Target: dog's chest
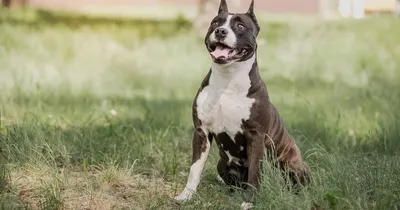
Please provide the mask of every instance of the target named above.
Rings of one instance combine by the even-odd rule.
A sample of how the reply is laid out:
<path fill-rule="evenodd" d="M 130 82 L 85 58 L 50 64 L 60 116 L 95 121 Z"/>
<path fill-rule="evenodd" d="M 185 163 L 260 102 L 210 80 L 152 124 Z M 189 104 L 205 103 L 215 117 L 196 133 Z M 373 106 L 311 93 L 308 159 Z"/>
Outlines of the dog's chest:
<path fill-rule="evenodd" d="M 210 77 L 209 84 L 200 92 L 196 101 L 197 105 L 197 114 L 199 119 L 202 123 L 203 128 L 207 129 L 208 131 L 216 134 L 226 132 L 233 141 L 236 133 L 242 133 L 242 120 L 246 120 L 250 118 L 251 109 L 255 100 L 252 98 L 247 97 L 248 91 L 251 86 L 251 82 L 247 71 L 243 72 L 239 72 L 233 75 L 223 75 L 213 72 Z"/>

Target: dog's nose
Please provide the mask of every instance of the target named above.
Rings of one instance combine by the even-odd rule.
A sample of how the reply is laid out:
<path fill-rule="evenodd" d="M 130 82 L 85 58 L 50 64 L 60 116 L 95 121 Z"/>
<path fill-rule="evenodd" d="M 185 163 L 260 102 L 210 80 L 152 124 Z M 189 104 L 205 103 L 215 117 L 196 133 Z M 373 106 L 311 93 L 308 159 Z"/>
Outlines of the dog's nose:
<path fill-rule="evenodd" d="M 218 28 L 216 29 L 215 30 L 215 35 L 217 39 L 221 39 L 226 37 L 227 36 L 228 30 L 224 28 Z"/>

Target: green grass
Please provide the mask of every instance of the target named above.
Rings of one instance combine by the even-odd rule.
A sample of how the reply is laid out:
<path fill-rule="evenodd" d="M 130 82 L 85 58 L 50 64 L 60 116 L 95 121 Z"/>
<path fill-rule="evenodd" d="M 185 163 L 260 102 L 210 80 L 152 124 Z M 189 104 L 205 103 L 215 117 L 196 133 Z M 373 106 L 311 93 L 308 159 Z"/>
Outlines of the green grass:
<path fill-rule="evenodd" d="M 191 156 L 191 137 L 193 130 L 191 115 L 191 104 L 198 87 L 210 66 L 210 59 L 203 45 L 203 38 L 190 31 L 190 24 L 180 18 L 175 21 L 112 20 L 63 15 L 42 11 L 9 12 L 2 10 L 0 18 L 0 206 L 4 209 L 37 208 L 44 209 L 238 209 L 241 203 L 240 191 L 230 192 L 228 187 L 220 185 L 216 180 L 217 148 L 213 145 L 198 192 L 193 200 L 178 206 L 171 198 L 182 190 L 187 178 Z M 260 36 L 259 59 L 261 74 L 268 86 L 271 98 L 302 151 L 304 157 L 312 168 L 313 183 L 298 195 L 286 190 L 284 182 L 278 172 L 267 165 L 261 192 L 256 204 L 256 209 L 310 209 L 315 203 L 327 209 L 400 209 L 400 121 L 400 47 L 400 20 L 389 17 L 377 17 L 358 21 L 345 21 L 305 23 L 263 22 Z"/>

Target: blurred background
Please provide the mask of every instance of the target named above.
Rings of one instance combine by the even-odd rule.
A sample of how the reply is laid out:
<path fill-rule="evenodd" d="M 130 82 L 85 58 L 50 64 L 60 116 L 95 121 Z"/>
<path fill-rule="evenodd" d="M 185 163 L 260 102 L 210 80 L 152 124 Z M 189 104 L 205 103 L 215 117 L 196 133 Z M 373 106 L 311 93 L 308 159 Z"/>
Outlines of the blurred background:
<path fill-rule="evenodd" d="M 70 1 L 54 0 L 2 0 L 3 6 L 10 8 L 30 7 L 35 8 L 41 8 L 57 10 L 68 10 L 76 12 L 82 12 L 106 15 L 142 16 L 150 16 L 153 18 L 170 18 L 179 15 L 194 21 L 196 26 L 202 31 L 206 28 L 210 18 L 215 13 L 216 8 L 219 4 L 219 0 L 103 0 L 99 1 L 93 0 L 74 0 Z M 280 1 L 272 0 L 257 1 L 257 10 L 260 15 L 301 15 L 322 17 L 326 19 L 337 18 L 354 18 L 359 19 L 371 14 L 382 13 L 400 14 L 400 5 L 398 0 L 304 0 L 300 1 L 282 0 Z M 236 12 L 245 11 L 251 0 L 231 0 L 229 3 L 231 9 Z"/>
<path fill-rule="evenodd" d="M 241 196 L 218 184 L 215 167 L 218 161 L 218 152 L 213 146 L 196 199 L 180 206 L 169 200 L 183 189 L 189 171 L 193 130 L 191 105 L 200 84 L 210 67 L 211 59 L 204 45 L 205 32 L 219 5 L 218 0 L 1 0 L 0 15 L 0 209 L 237 209 L 241 202 Z M 255 0 L 256 13 L 261 29 L 258 39 L 258 62 L 261 75 L 268 87 L 270 97 L 313 171 L 314 183 L 297 196 L 286 190 L 280 173 L 271 169 L 266 171 L 258 206 L 262 209 L 310 209 L 314 202 L 327 209 L 400 209 L 400 110 L 400 21 L 398 0 Z M 246 12 L 250 0 L 226 0 L 232 12 Z"/>

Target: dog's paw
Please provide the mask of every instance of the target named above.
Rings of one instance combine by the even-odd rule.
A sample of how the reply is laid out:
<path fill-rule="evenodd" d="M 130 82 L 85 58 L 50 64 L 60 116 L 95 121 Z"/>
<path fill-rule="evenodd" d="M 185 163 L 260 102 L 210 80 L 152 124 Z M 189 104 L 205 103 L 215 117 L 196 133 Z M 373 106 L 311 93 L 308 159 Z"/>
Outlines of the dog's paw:
<path fill-rule="evenodd" d="M 185 201 L 190 200 L 195 192 L 196 191 L 190 190 L 187 188 L 185 188 L 180 195 L 176 196 L 174 199 L 177 201 Z"/>
<path fill-rule="evenodd" d="M 225 184 L 225 182 L 219 174 L 216 178 L 220 183 Z"/>
<path fill-rule="evenodd" d="M 241 209 L 244 210 L 248 210 L 252 208 L 253 208 L 253 204 L 248 202 L 243 202 L 241 205 Z"/>

